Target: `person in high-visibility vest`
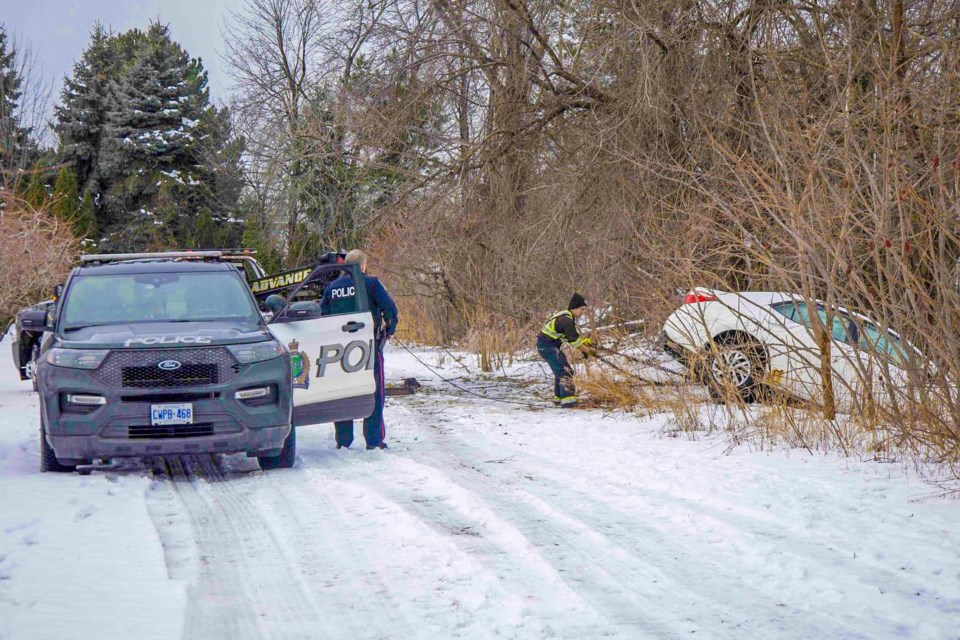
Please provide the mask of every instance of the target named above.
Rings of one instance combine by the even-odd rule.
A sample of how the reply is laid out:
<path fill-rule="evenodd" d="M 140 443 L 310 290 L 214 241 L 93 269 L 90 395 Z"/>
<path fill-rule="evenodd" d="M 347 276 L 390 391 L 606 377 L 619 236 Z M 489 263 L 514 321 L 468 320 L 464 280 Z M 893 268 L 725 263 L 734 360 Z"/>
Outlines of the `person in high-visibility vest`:
<path fill-rule="evenodd" d="M 596 356 L 596 351 L 590 338 L 584 338 L 579 335 L 576 320 L 587 311 L 587 303 L 579 293 L 575 293 L 572 297 L 567 309 L 553 314 L 547 321 L 538 336 L 537 345 L 538 353 L 548 364 L 555 377 L 554 390 L 554 402 L 564 408 L 572 408 L 578 403 L 573 378 L 573 369 L 561 348 L 563 343 L 583 353 L 585 357 Z"/>

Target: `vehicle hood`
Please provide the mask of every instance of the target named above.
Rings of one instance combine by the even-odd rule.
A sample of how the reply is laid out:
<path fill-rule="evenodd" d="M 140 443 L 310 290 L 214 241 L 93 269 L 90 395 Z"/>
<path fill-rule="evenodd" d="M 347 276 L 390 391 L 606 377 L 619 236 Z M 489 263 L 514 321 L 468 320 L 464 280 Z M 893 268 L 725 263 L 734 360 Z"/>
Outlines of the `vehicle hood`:
<path fill-rule="evenodd" d="M 217 321 L 211 322 L 112 324 L 78 329 L 59 334 L 60 346 L 68 348 L 176 348 L 258 342 L 273 339 L 265 327 L 261 325 Z"/>

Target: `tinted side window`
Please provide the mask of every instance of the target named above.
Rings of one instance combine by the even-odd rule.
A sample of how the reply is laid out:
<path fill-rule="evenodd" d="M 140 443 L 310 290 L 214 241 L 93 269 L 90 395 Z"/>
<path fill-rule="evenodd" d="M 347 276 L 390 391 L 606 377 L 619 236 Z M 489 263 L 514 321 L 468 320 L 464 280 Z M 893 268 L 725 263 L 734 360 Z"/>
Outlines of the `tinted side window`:
<path fill-rule="evenodd" d="M 796 315 L 795 303 L 791 302 L 783 302 L 772 305 L 773 310 L 791 320 L 797 322 Z"/>
<path fill-rule="evenodd" d="M 834 313 L 829 327 L 833 340 L 853 345 L 857 344 L 858 333 L 850 318 L 843 314 Z M 784 302 L 771 306 L 775 311 L 793 321 L 803 325 L 812 330 L 813 326 L 807 306 L 804 302 Z M 816 309 L 821 323 L 825 326 L 827 325 L 827 314 L 825 309 L 817 304 Z"/>
<path fill-rule="evenodd" d="M 905 348 L 897 338 L 889 334 L 885 334 L 878 328 L 872 324 L 860 321 L 859 346 L 865 350 L 870 350 L 887 357 L 897 366 L 903 367 L 907 359 L 907 353 Z"/>

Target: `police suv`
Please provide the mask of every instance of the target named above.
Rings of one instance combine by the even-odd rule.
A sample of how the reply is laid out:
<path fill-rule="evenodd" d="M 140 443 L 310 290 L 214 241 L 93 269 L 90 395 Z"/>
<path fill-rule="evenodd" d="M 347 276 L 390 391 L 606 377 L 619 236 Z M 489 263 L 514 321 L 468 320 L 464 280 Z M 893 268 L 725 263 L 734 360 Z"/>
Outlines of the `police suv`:
<path fill-rule="evenodd" d="M 307 308 L 323 285 L 344 271 L 360 273 L 357 266 L 320 267 L 300 284 L 267 325 L 237 265 L 221 260 L 221 252 L 171 252 L 163 253 L 82 256 L 81 265 L 73 269 L 55 305 L 48 310 L 27 311 L 29 324 L 44 333 L 35 376 L 41 399 L 41 471 L 87 470 L 93 459 L 204 453 L 243 453 L 257 457 L 262 469 L 290 467 L 295 461 L 296 425 L 366 417 L 372 411 L 374 397 L 372 317 L 359 293 L 351 313 L 323 317 Z"/>

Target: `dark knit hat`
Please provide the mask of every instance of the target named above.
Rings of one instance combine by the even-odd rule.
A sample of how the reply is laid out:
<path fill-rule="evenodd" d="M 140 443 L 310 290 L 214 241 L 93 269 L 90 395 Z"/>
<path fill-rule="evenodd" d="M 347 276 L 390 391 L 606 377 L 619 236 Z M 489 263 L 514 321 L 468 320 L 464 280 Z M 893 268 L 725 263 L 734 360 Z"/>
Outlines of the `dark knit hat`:
<path fill-rule="evenodd" d="M 568 310 L 574 310 L 582 307 L 586 307 L 587 303 L 583 297 L 578 293 L 574 293 L 568 305 Z"/>

